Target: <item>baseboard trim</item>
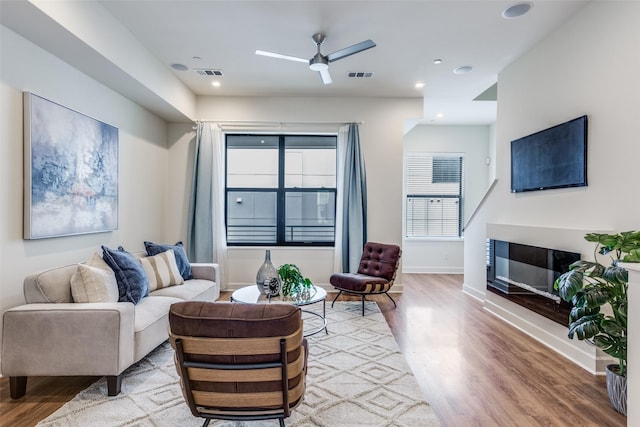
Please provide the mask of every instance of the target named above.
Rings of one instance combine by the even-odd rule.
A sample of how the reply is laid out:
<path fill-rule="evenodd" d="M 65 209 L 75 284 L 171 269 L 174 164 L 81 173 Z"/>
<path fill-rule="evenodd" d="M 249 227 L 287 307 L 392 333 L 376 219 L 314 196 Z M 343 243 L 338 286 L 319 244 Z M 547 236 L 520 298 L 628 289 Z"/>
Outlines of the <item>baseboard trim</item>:
<path fill-rule="evenodd" d="M 464 274 L 464 267 L 440 267 L 418 266 L 402 266 L 402 273 L 415 274 Z"/>
<path fill-rule="evenodd" d="M 571 341 L 560 338 L 550 331 L 556 328 L 552 321 L 539 316 L 541 324 L 524 318 L 504 307 L 502 307 L 489 300 L 485 300 L 485 310 L 495 316 L 553 350 L 568 360 L 576 364 L 592 374 L 597 375 L 605 375 L 604 368 L 608 363 L 613 363 L 605 357 L 598 355 L 595 348 L 588 347 L 585 343 Z M 514 303 L 506 301 L 509 305 Z"/>
<path fill-rule="evenodd" d="M 476 299 L 480 302 L 484 303 L 485 297 L 485 293 L 478 290 L 478 289 L 468 286 L 467 285 L 463 283 L 462 289 L 463 293 L 464 293 Z"/>

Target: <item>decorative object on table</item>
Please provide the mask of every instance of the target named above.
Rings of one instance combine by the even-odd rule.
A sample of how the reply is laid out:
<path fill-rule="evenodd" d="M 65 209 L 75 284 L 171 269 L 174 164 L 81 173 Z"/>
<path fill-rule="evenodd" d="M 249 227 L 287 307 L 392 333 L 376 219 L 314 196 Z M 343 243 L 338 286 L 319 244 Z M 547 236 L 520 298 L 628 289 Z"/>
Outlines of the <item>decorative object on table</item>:
<path fill-rule="evenodd" d="M 25 91 L 24 103 L 24 239 L 33 239 L 112 231 L 118 229 L 118 129 L 114 127 Z"/>
<path fill-rule="evenodd" d="M 310 291 L 313 285 L 310 279 L 303 276 L 299 267 L 294 264 L 284 264 L 278 268 L 278 273 L 282 283 L 282 294 L 284 297 L 288 297 Z"/>
<path fill-rule="evenodd" d="M 270 254 L 270 250 L 266 250 L 265 255 L 265 259 L 257 273 L 256 280 L 256 284 L 261 293 L 270 296 L 278 295 L 280 292 L 281 284 L 278 271 L 271 261 Z"/>
<path fill-rule="evenodd" d="M 640 262 L 640 231 L 630 231 L 616 234 L 606 234 L 590 233 L 585 235 L 585 240 L 596 243 L 593 262 L 580 260 L 572 264 L 569 272 L 563 274 L 556 280 L 554 285 L 563 299 L 573 304 L 569 319 L 569 339 L 576 337 L 580 340 L 584 340 L 600 348 L 607 354 L 619 360 L 617 365 L 608 365 L 606 371 L 607 387 L 612 406 L 619 412 L 626 415 L 627 367 L 627 345 L 628 271 L 617 264 L 621 262 Z M 606 267 L 597 261 L 597 254 L 604 255 L 611 254 L 611 265 Z M 601 313 L 601 307 L 607 307 L 611 314 Z"/>

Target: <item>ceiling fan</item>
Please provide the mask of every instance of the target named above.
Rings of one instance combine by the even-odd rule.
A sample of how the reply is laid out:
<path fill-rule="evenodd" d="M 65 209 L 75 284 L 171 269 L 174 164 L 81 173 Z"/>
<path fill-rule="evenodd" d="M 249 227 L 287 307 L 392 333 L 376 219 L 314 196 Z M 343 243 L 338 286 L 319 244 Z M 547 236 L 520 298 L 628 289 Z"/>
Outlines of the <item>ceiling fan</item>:
<path fill-rule="evenodd" d="M 376 45 L 373 41 L 369 39 L 343 49 L 337 51 L 325 56 L 320 52 L 321 46 L 326 37 L 323 33 L 315 33 L 312 38 L 317 47 L 317 53 L 311 59 L 307 59 L 291 56 L 270 52 L 260 50 L 256 50 L 255 54 L 276 58 L 299 62 L 303 62 L 308 64 L 310 69 L 314 71 L 318 71 L 322 80 L 325 85 L 332 83 L 331 76 L 328 69 L 330 63 L 344 58 L 368 49 L 375 47 Z"/>

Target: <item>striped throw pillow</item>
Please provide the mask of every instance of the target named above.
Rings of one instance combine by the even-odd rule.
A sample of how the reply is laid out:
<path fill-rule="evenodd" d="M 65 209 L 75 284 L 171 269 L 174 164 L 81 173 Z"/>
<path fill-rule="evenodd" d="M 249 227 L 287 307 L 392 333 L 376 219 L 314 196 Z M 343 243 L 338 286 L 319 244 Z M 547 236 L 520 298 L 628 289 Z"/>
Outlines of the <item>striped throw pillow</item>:
<path fill-rule="evenodd" d="M 184 280 L 181 275 L 178 269 L 175 256 L 174 251 L 171 249 L 156 255 L 139 258 L 142 266 L 146 273 L 149 280 L 149 290 L 152 291 L 170 286 L 183 284 Z"/>

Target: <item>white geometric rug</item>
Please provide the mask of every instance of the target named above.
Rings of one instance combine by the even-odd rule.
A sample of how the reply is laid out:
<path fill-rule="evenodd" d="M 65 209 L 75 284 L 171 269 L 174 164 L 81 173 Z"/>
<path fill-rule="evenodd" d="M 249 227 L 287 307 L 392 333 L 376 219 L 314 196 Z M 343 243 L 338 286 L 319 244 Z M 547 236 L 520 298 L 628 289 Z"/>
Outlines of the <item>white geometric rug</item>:
<path fill-rule="evenodd" d="M 303 401 L 284 422 L 291 427 L 359 427 L 364 426 L 397 427 L 421 427 L 440 426 L 437 416 L 424 398 L 381 313 L 374 302 L 367 302 L 366 315 L 361 317 L 361 302 L 337 302 L 333 310 L 327 302 L 328 334 L 321 332 L 308 338 L 310 352 L 308 362 L 307 387 Z M 167 341 L 142 360 L 125 371 L 120 395 L 113 397 L 106 396 L 106 379 L 100 379 L 38 425 L 42 427 L 120 427 L 150 427 L 201 426 L 204 420 L 193 417 L 183 399 L 173 361 L 173 351 Z M 236 422 L 212 420 L 211 427 L 264 427 L 279 426 L 277 421 Z M 305 317 L 305 322 L 312 323 L 315 316 Z M 307 308 L 321 309 L 321 304 L 316 304 Z"/>

